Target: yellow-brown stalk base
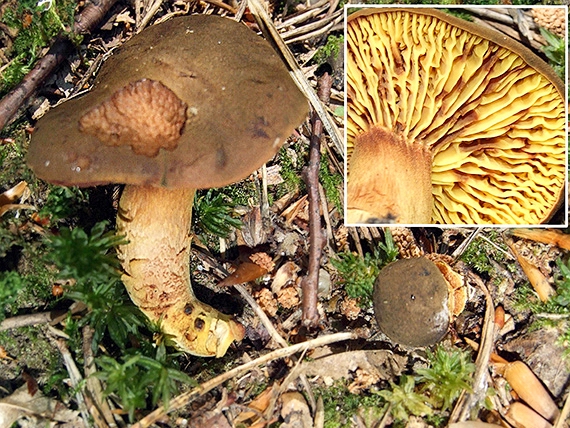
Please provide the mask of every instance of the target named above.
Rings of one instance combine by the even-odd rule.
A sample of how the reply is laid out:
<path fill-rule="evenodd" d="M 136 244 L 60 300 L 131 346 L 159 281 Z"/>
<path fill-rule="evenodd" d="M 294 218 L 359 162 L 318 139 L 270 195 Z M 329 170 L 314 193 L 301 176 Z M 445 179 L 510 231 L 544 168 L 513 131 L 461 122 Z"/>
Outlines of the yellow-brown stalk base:
<path fill-rule="evenodd" d="M 132 185 L 125 187 L 119 205 L 119 213 L 117 219 L 117 233 L 126 237 L 127 244 L 119 246 L 118 253 L 124 272 L 122 279 L 132 300 L 151 321 L 159 324 L 162 331 L 180 350 L 199 356 L 223 356 L 233 340 L 242 340 L 244 333 L 243 326 L 228 316 L 197 300 L 192 291 L 190 279 L 190 258 L 192 205 L 195 191 L 191 189 L 167 189 Z"/>
<path fill-rule="evenodd" d="M 432 158 L 429 149 L 419 142 L 409 142 L 382 126 L 375 126 L 355 139 L 353 152 L 350 159 L 347 190 L 347 222 L 351 224 L 370 223 L 428 224 L 432 222 L 433 203 L 431 177 Z"/>

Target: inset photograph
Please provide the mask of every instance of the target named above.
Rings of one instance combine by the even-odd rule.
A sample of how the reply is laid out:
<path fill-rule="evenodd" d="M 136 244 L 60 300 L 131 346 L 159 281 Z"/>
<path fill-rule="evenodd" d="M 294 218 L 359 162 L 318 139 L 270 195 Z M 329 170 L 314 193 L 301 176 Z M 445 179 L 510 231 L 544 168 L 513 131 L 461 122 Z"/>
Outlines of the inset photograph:
<path fill-rule="evenodd" d="M 567 225 L 567 93 L 566 86 L 567 7 L 505 8 L 474 7 L 467 8 L 368 7 L 346 7 L 345 59 L 346 87 L 346 133 L 345 222 L 349 225 L 515 225 Z"/>

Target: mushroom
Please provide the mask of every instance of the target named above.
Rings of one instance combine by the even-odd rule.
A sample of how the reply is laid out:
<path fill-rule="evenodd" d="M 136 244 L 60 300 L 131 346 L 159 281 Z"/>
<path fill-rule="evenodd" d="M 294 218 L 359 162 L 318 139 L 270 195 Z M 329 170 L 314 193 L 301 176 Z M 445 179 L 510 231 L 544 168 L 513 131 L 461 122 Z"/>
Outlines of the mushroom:
<path fill-rule="evenodd" d="M 548 221 L 563 202 L 566 172 L 566 150 L 564 86 L 551 68 L 525 47 L 494 31 L 431 9 L 395 8 L 366 8 L 349 16 L 347 27 L 347 137 L 348 157 L 346 223 L 471 224 L 538 224 Z"/>
<path fill-rule="evenodd" d="M 270 159 L 307 114 L 307 102 L 290 77 L 282 62 L 269 45 L 246 27 L 232 20 L 216 16 L 195 15 L 175 18 L 145 30 L 128 41 L 104 64 L 91 92 L 80 98 L 70 100 L 46 114 L 36 125 L 28 153 L 28 162 L 38 177 L 56 184 L 86 186 L 113 183 L 126 183 L 119 205 L 117 232 L 125 236 L 128 243 L 117 248 L 123 271 L 122 278 L 132 300 L 151 321 L 159 323 L 163 331 L 179 349 L 200 356 L 223 356 L 232 341 L 244 338 L 244 327 L 228 316 L 197 300 L 192 291 L 189 266 L 191 237 L 190 226 L 195 189 L 224 186 L 242 179 Z"/>
<path fill-rule="evenodd" d="M 381 270 L 374 284 L 373 297 L 374 311 L 380 330 L 396 343 L 408 347 L 420 347 L 432 345 L 441 340 L 448 330 L 450 319 L 450 313 L 448 305 L 448 285 L 443 275 L 435 264 L 430 260 L 424 257 L 408 259 L 401 259 L 389 264 Z"/>

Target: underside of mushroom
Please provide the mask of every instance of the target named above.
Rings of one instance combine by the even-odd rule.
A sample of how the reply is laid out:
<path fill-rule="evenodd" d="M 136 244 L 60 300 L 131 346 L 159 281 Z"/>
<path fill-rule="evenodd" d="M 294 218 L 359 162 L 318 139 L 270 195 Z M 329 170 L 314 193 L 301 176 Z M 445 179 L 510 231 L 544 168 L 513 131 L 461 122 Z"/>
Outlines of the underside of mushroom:
<path fill-rule="evenodd" d="M 563 85 L 549 68 L 524 47 L 435 10 L 369 8 L 350 16 L 347 31 L 347 140 L 348 150 L 347 219 L 349 223 L 356 223 L 529 224 L 543 223 L 549 219 L 562 202 L 566 175 L 565 111 Z"/>

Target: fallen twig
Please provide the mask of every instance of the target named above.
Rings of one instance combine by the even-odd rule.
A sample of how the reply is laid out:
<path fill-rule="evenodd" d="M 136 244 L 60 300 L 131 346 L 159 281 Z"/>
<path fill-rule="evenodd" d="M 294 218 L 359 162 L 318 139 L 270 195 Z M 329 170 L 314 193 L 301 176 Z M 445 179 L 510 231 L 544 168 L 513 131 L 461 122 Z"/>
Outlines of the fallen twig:
<path fill-rule="evenodd" d="M 342 22 L 343 18 L 343 10 L 341 9 L 329 16 L 326 16 L 319 20 L 290 30 L 285 32 L 281 33 L 283 40 L 288 44 L 303 40 L 307 40 L 311 38 L 328 32 L 333 26 Z"/>
<path fill-rule="evenodd" d="M 187 405 L 200 396 L 205 394 L 229 380 L 236 377 L 241 376 L 250 370 L 256 367 L 278 359 L 292 355 L 296 353 L 337 342 L 359 338 L 357 333 L 351 332 L 328 335 L 273 351 L 263 356 L 235 368 L 214 378 L 191 390 L 176 397 L 170 401 L 167 410 L 163 405 L 133 425 L 133 428 L 143 428 L 148 427 L 167 413 L 177 410 Z"/>
<path fill-rule="evenodd" d="M 303 323 L 308 326 L 315 327 L 318 322 L 317 299 L 318 285 L 320 264 L 325 237 L 321 225 L 319 195 L 320 148 L 323 128 L 323 124 L 318 114 L 314 111 L 311 118 L 312 130 L 309 149 L 309 162 L 304 174 L 308 191 L 309 209 L 309 263 L 308 272 L 302 283 L 303 296 L 302 297 Z M 326 71 L 319 80 L 318 97 L 324 104 L 328 103 L 332 82 L 332 78 Z"/>
<path fill-rule="evenodd" d="M 79 304 L 73 304 L 69 309 L 63 310 L 55 310 L 47 312 L 29 314 L 16 316 L 3 320 L 0 324 L 0 331 L 12 329 L 27 326 L 50 323 L 51 324 L 55 324 L 67 316 L 68 312 L 75 313 L 81 312 L 85 309 L 85 305 L 83 303 Z"/>
<path fill-rule="evenodd" d="M 88 408 L 90 407 L 87 403 L 88 400 L 83 393 L 82 389 L 80 386 L 82 382 L 83 378 L 73 359 L 66 342 L 64 339 L 58 339 L 56 344 L 62 356 L 64 364 L 69 375 L 72 388 L 75 390 L 75 397 L 78 404 L 79 410 L 86 425 L 91 420 Z M 105 427 L 108 425 L 104 424 L 105 425 L 96 425 L 99 426 Z"/>
<path fill-rule="evenodd" d="M 487 379 L 489 363 L 494 343 L 495 333 L 494 312 L 495 312 L 493 300 L 483 281 L 478 277 L 470 273 L 470 279 L 475 282 L 485 295 L 485 302 L 486 306 L 481 338 L 475 363 L 476 369 L 473 378 L 473 388 L 472 393 L 464 390 L 458 400 L 452 412 L 448 423 L 458 422 L 467 420 L 473 407 L 484 398 L 487 390 Z"/>
<path fill-rule="evenodd" d="M 114 419 L 111 409 L 104 397 L 101 381 L 97 377 L 93 376 L 96 372 L 96 368 L 95 363 L 92 346 L 93 340 L 94 330 L 91 326 L 87 325 L 82 328 L 83 338 L 84 373 L 86 380 L 86 384 L 85 386 L 93 401 L 94 408 L 90 409 L 90 414 L 98 413 L 100 417 L 104 418 L 105 422 L 109 427 L 113 427 L 117 426 Z"/>
<path fill-rule="evenodd" d="M 562 428 L 568 425 L 565 424 L 569 417 L 570 413 L 570 390 L 567 390 L 567 395 L 565 400 L 564 405 L 554 424 L 554 428 Z"/>
<path fill-rule="evenodd" d="M 22 80 L 19 84 L 0 100 L 0 129 L 2 129 L 14 115 L 20 107 L 33 93 L 37 88 L 73 50 L 73 45 L 68 37 L 58 36 L 48 51 L 46 55 L 39 60 L 33 68 Z M 98 0 L 87 5 L 77 17 L 74 26 L 73 32 L 76 34 L 81 34 L 92 31 L 96 25 L 108 11 L 117 0 Z"/>
<path fill-rule="evenodd" d="M 67 310 L 56 310 L 54 311 L 22 315 L 17 316 L 5 319 L 0 324 L 0 331 L 8 330 L 21 327 L 49 323 L 67 313 Z"/>

